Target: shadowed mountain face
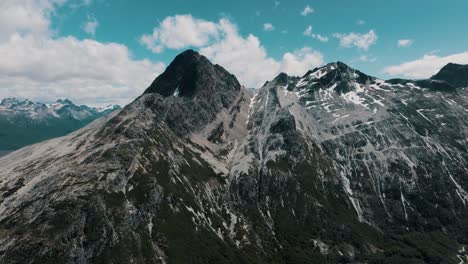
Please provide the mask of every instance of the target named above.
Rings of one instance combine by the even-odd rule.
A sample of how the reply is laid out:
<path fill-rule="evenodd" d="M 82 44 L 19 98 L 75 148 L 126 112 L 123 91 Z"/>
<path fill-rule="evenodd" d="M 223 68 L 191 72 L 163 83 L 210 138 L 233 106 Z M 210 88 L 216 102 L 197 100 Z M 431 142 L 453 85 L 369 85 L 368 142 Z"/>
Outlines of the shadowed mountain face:
<path fill-rule="evenodd" d="M 441 80 L 451 84 L 455 87 L 468 87 L 468 65 L 463 65 L 451 63 L 450 63 L 445 66 L 435 75 L 431 77 L 431 79 L 436 80 Z"/>
<path fill-rule="evenodd" d="M 452 89 L 433 88 L 442 81 L 380 80 L 353 69 L 340 62 L 312 70 L 301 78 L 281 74 L 254 93 L 240 86 L 235 77 L 194 51 L 187 51 L 178 56 L 142 95 L 121 111 L 100 119 L 73 134 L 29 147 L 0 158 L 0 262 L 9 263 L 457 263 L 467 258 L 463 246 L 468 244 L 468 173 L 467 129 L 468 125 L 468 94 L 466 88 L 453 88 L 449 79 L 442 82 Z"/>
<path fill-rule="evenodd" d="M 234 102 L 241 92 L 241 87 L 235 76 L 229 73 L 219 65 L 214 65 L 205 57 L 192 50 L 187 50 L 176 57 L 163 74 L 158 77 L 145 92 L 144 95 L 156 93 L 164 96 L 156 98 L 159 101 L 152 103 L 151 107 L 155 108 L 157 112 L 162 112 L 164 121 L 171 127 L 176 134 L 183 136 L 213 121 L 219 111 L 229 107 Z"/>
<path fill-rule="evenodd" d="M 214 65 L 205 57 L 192 50 L 187 50 L 177 56 L 174 60 L 168 67 L 163 74 L 158 77 L 144 93 L 158 93 L 167 97 L 171 95 L 185 97 L 205 97 L 208 95 L 214 95 L 226 93 L 232 93 L 240 90 L 240 85 L 236 78 L 219 65 Z"/>

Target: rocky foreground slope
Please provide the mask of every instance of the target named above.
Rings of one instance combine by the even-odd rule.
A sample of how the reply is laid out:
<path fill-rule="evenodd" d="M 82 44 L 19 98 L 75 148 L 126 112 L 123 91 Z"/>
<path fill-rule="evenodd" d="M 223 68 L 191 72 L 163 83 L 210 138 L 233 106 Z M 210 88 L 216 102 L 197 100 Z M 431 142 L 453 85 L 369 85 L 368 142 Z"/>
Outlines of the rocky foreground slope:
<path fill-rule="evenodd" d="M 24 148 L 0 159 L 0 263 L 464 263 L 467 255 L 464 246 L 468 244 L 468 151 L 467 147 L 468 117 L 468 90 L 446 80 L 379 80 L 337 62 L 312 70 L 301 78 L 280 74 L 254 94 L 240 85 L 235 77 L 196 52 L 186 51 L 178 56 L 142 95 L 126 107 L 67 136 Z"/>

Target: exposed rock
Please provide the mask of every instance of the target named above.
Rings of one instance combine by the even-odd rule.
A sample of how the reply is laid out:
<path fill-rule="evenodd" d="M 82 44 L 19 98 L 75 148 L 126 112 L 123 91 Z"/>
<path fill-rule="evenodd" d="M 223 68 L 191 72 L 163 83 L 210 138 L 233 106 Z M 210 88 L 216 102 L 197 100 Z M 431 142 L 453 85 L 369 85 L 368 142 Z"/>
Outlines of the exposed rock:
<path fill-rule="evenodd" d="M 436 80 L 441 80 L 447 82 L 451 84 L 455 87 L 468 87 L 468 65 L 463 65 L 451 63 L 450 63 L 445 66 L 435 75 L 431 77 L 431 79 Z"/>
<path fill-rule="evenodd" d="M 460 248 L 468 243 L 468 177 L 467 129 L 468 125 L 468 95 L 466 89 L 449 92 L 431 87 L 432 82 L 384 81 L 364 74 L 338 62 L 311 71 L 302 77 L 293 77 L 282 74 L 254 93 L 240 86 L 233 76 L 192 50 L 181 54 L 143 95 L 122 110 L 65 137 L 30 146 L 0 158 L 0 262 L 7 263 L 455 263 L 466 255 Z"/>

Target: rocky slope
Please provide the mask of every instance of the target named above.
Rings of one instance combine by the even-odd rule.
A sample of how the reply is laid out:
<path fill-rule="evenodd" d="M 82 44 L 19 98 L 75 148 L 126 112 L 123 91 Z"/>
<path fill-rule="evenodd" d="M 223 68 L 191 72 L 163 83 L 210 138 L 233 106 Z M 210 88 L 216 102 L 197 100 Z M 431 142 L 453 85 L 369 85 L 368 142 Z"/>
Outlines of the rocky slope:
<path fill-rule="evenodd" d="M 312 70 L 302 77 L 279 75 L 254 94 L 240 85 L 234 76 L 195 52 L 187 51 L 178 56 L 143 94 L 120 112 L 115 112 L 67 136 L 24 148 L 0 159 L 0 263 L 459 263 L 467 260 L 464 245 L 468 244 L 468 211 L 467 90 L 440 81 L 380 80 L 355 70 L 340 62 Z"/>
<path fill-rule="evenodd" d="M 432 79 L 445 81 L 451 84 L 452 86 L 457 87 L 468 87 L 468 65 L 463 65 L 451 63 L 449 63 L 444 67 L 435 75 L 430 78 Z"/>
<path fill-rule="evenodd" d="M 83 105 L 79 106 L 74 104 L 68 99 L 62 100 L 58 100 L 52 104 L 46 104 L 34 102 L 27 100 L 21 100 L 14 98 L 7 98 L 0 101 L 0 151 L 15 150 L 27 145 L 55 137 L 62 136 L 83 127 L 94 120 L 110 113 L 111 112 L 121 108 L 118 106 L 110 106 L 106 108 L 96 108 Z"/>

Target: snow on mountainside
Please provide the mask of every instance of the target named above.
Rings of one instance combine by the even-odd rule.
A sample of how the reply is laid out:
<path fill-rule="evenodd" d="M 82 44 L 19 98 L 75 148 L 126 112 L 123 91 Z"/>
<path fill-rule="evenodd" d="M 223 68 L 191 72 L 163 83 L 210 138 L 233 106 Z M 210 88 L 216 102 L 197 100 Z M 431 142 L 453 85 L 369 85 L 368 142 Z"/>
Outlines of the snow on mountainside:
<path fill-rule="evenodd" d="M 462 87 L 455 87 L 446 80 L 382 80 L 367 75 L 339 62 L 315 69 L 300 77 L 281 74 L 254 93 L 240 85 L 235 77 L 190 49 L 179 55 L 142 95 L 129 105 L 66 136 L 30 146 L 0 158 L 0 262 L 11 263 L 458 263 L 466 257 L 468 230 L 468 136 L 468 90 Z"/>
<path fill-rule="evenodd" d="M 0 115 L 3 116 L 24 114 L 32 119 L 41 119 L 53 117 L 70 117 L 77 120 L 81 120 L 92 117 L 101 113 L 106 113 L 121 108 L 116 105 L 110 105 L 104 108 L 98 107 L 89 107 L 85 105 L 79 106 L 67 99 L 58 99 L 55 103 L 45 104 L 31 101 L 27 99 L 23 100 L 15 98 L 5 98 L 0 101 Z"/>
<path fill-rule="evenodd" d="M 51 104 L 46 104 L 13 98 L 7 98 L 0 101 L 0 150 L 14 150 L 29 144 L 35 143 L 43 140 L 67 134 L 80 128 L 92 121 L 113 111 L 121 108 L 118 106 L 111 106 L 104 108 L 96 108 L 83 105 L 79 106 L 74 104 L 68 99 L 61 99 Z"/>
<path fill-rule="evenodd" d="M 293 78 L 284 77 L 272 89 L 285 85 L 282 90 L 277 90 L 283 105 L 287 105 L 290 113 L 296 117 L 296 122 L 303 131 L 314 138 L 335 161 L 338 168 L 342 170 L 343 182 L 353 184 L 345 187 L 361 221 L 369 222 L 374 216 L 376 212 L 366 212 L 361 206 L 376 201 L 365 201 L 370 189 L 381 202 L 383 213 L 392 218 L 400 218 L 403 223 L 410 224 L 408 215 L 414 209 L 410 201 L 405 198 L 405 193 L 411 193 L 416 188 L 423 192 L 422 185 L 428 184 L 428 193 L 433 192 L 431 183 L 417 183 L 422 178 L 434 178 L 443 182 L 453 196 L 454 202 L 464 206 L 468 203 L 468 195 L 466 191 L 467 173 L 467 131 L 468 94 L 464 88 L 457 91 L 435 91 L 432 86 L 420 86 L 418 82 L 407 81 L 405 85 L 388 82 L 364 75 L 343 65 L 333 63 L 309 73 L 297 81 Z M 388 203 L 402 203 L 404 213 L 388 211 Z M 385 196 L 390 191 L 400 193 L 394 201 Z M 362 199 L 355 199 L 362 194 Z M 460 186 L 459 181 L 465 182 Z"/>

